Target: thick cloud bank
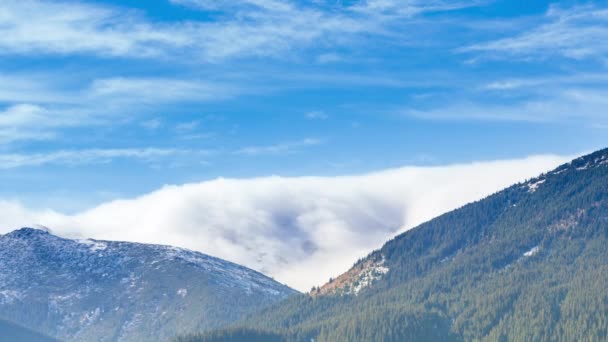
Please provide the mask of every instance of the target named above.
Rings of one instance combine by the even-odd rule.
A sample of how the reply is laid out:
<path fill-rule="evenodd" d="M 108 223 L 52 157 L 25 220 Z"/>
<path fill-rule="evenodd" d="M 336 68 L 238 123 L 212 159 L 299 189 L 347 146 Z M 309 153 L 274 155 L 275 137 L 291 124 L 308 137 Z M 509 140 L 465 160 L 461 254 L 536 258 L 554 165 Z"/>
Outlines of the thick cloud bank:
<path fill-rule="evenodd" d="M 74 215 L 66 215 L 52 210 L 32 211 L 15 202 L 0 202 L 0 223 L 5 232 L 24 225 L 41 224 L 50 227 L 57 234 L 70 237 L 86 237 L 177 245 L 227 259 L 264 272 L 293 287 L 305 291 L 348 269 L 355 261 L 393 236 L 447 211 L 486 196 L 511 184 L 535 176 L 564 162 L 567 158 L 556 156 L 536 156 L 523 159 L 487 162 L 437 167 L 408 167 L 355 176 L 286 178 L 274 177 L 247 179 L 218 179 L 199 183 L 165 187 L 137 198 L 112 201 Z"/>

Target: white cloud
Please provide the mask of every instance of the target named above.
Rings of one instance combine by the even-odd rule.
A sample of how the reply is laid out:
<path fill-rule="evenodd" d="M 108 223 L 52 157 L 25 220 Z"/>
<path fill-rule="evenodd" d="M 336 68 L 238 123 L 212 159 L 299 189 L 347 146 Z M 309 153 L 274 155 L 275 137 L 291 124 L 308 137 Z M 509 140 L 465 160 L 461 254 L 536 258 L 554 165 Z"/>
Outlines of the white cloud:
<path fill-rule="evenodd" d="M 0 108 L 0 143 L 5 143 L 23 140 L 47 140 L 59 137 L 61 130 L 70 127 L 87 126 L 105 124 L 116 124 L 117 117 L 122 122 L 135 119 L 149 111 L 151 107 L 175 103 L 195 103 L 222 100 L 233 96 L 243 90 L 222 84 L 197 80 L 166 78 L 136 78 L 120 77 L 95 79 L 83 88 L 64 89 L 58 84 L 50 80 L 52 75 L 33 77 L 26 75 L 0 75 L 0 82 L 7 81 L 8 86 L 4 89 L 4 83 L 0 83 L 0 101 L 10 104 L 4 108 Z M 158 119 L 148 119 L 141 122 L 142 127 L 152 130 L 158 128 L 161 123 Z M 28 99 L 32 102 L 20 102 Z M 50 91 L 54 87 L 59 90 Z M 17 85 L 14 90 L 12 84 Z"/>
<path fill-rule="evenodd" d="M 362 0 L 354 3 L 351 7 L 352 10 L 365 13 L 372 15 L 383 15 L 393 17 L 410 17 L 427 12 L 440 12 L 454 10 L 463 8 L 480 6 L 488 1 L 454 1 L 432 0 L 410 0 L 406 1 L 398 0 Z"/>
<path fill-rule="evenodd" d="M 26 54 L 39 52 L 60 54 L 89 53 L 105 56 L 129 56 L 144 57 L 162 54 L 164 49 L 191 45 L 191 36 L 183 34 L 190 29 L 186 26 L 154 26 L 144 21 L 132 12 L 119 10 L 114 8 L 62 1 L 12 0 L 5 0 L 0 11 L 0 53 L 5 54 L 13 53 Z"/>
<path fill-rule="evenodd" d="M 23 104 L 10 107 L 1 113 L 0 118 L 0 127 L 8 127 L 21 126 L 29 124 L 34 121 L 42 120 L 41 112 L 43 112 L 43 108 L 33 105 Z"/>
<path fill-rule="evenodd" d="M 58 79 L 57 75 L 14 74 L 8 73 L 0 73 L 0 101 L 14 103 L 47 103 L 51 102 L 58 103 L 66 103 L 71 102 L 70 96 L 66 96 L 64 92 L 60 90 L 61 86 L 51 80 Z"/>
<path fill-rule="evenodd" d="M 481 89 L 495 91 L 508 91 L 520 89 L 528 91 L 535 90 L 540 90 L 540 93 L 546 93 L 548 89 L 563 89 L 575 86 L 585 86 L 591 89 L 605 86 L 608 81 L 608 74 L 601 72 L 593 73 L 574 73 L 562 76 L 557 76 L 553 75 L 546 77 L 513 78 L 497 80 L 484 85 Z"/>
<path fill-rule="evenodd" d="M 180 155 L 207 155 L 209 151 L 200 151 L 173 149 L 151 148 L 120 148 L 118 149 L 95 149 L 73 150 L 66 150 L 43 153 L 17 154 L 18 153 L 0 154 L 0 169 L 9 169 L 30 166 L 38 166 L 50 164 L 74 165 L 95 164 L 101 164 L 106 163 L 112 160 L 122 158 L 135 159 L 143 161 L 154 161 L 162 158 Z"/>
<path fill-rule="evenodd" d="M 197 129 L 200 125 L 200 121 L 196 120 L 192 121 L 179 123 L 175 125 L 175 130 L 179 133 L 185 133 L 190 132 Z"/>
<path fill-rule="evenodd" d="M 555 156 L 537 156 L 521 159 L 436 167 L 409 167 L 355 176 L 286 178 L 274 177 L 247 179 L 219 179 L 198 183 L 164 187 L 154 192 L 135 198 L 112 201 L 73 215 L 67 215 L 51 210 L 31 211 L 12 201 L 0 202 L 0 225 L 5 232 L 20 226 L 37 223 L 50 227 L 62 236 L 134 241 L 177 245 L 220 257 L 263 271 L 300 290 L 307 290 L 348 269 L 356 259 L 377 248 L 394 235 L 440 214 L 487 195 L 518 181 L 535 176 L 564 162 L 567 158 Z"/>
<path fill-rule="evenodd" d="M 44 54 L 77 55 L 85 54 L 106 57 L 154 57 L 165 61 L 174 57 L 195 61 L 219 61 L 229 58 L 260 56 L 278 56 L 308 46 L 317 48 L 327 45 L 335 46 L 347 41 L 355 35 L 386 34 L 381 27 L 386 20 L 372 15 L 371 8 L 377 7 L 378 1 L 361 2 L 358 8 L 369 7 L 369 11 L 354 11 L 352 6 L 331 6 L 322 3 L 308 4 L 270 0 L 212 1 L 202 0 L 173 1 L 206 9 L 215 8 L 226 12 L 210 21 L 155 22 L 137 11 L 113 6 L 81 2 L 38 0 L 6 0 L 0 9 L 0 55 L 24 54 L 37 56 Z M 0 74 L 0 100 L 5 107 L 0 110 L 0 117 L 13 121 L 17 115 L 23 124 L 0 126 L 0 143 L 22 140 L 47 140 L 62 137 L 63 128 L 114 123 L 119 119 L 121 123 L 131 120 L 146 121 L 141 116 L 150 111 L 150 107 L 179 102 L 199 102 L 230 98 L 251 90 L 211 81 L 192 79 L 140 77 L 114 77 L 100 76 L 92 81 L 86 80 L 86 76 L 74 75 L 67 77 L 61 71 L 36 75 Z M 398 86 L 403 82 L 376 76 L 350 76 L 319 82 Z M 418 2 L 405 4 L 424 11 L 438 10 L 438 1 L 434 1 L 427 7 Z M 320 54 L 320 60 L 336 60 L 333 54 Z M 317 80 L 308 73 L 301 81 L 310 83 Z M 388 10 L 383 6 L 383 17 Z"/>
<path fill-rule="evenodd" d="M 89 54 L 112 57 L 168 57 L 186 54 L 192 58 L 203 60 L 216 60 L 236 56 L 272 55 L 298 45 L 312 42 L 322 36 L 335 33 L 360 32 L 363 28 L 353 20 L 337 16 L 326 16 L 321 12 L 308 9 L 298 9 L 286 3 L 270 1 L 248 1 L 247 4 L 257 4 L 253 9 L 239 12 L 238 17 L 228 16 L 214 22 L 188 21 L 165 23 L 151 22 L 138 13 L 113 7 L 61 1 L 57 2 L 34 0 L 9 0 L 4 2 L 0 14 L 0 54 L 13 54 L 50 53 L 55 54 Z M 207 1 L 196 1 L 201 6 L 212 5 Z"/>
<path fill-rule="evenodd" d="M 22 140 L 45 140 L 55 138 L 55 129 L 58 127 L 72 126 L 83 120 L 83 116 L 76 112 L 63 109 L 51 109 L 31 104 L 23 103 L 10 106 L 0 111 L 0 143 L 7 143 Z"/>
<path fill-rule="evenodd" d="M 292 153 L 302 148 L 307 147 L 319 145 L 323 143 L 323 141 L 319 139 L 315 138 L 307 138 L 299 141 L 286 142 L 273 145 L 261 146 L 250 146 L 242 148 L 234 152 L 236 154 L 254 156 L 268 154 L 283 154 Z"/>
<path fill-rule="evenodd" d="M 605 59 L 608 52 L 608 45 L 600 42 L 608 41 L 608 9 L 591 6 L 582 6 L 565 9 L 557 6 L 552 6 L 546 14 L 543 23 L 519 35 L 479 44 L 472 45 L 461 50 L 465 52 L 487 52 L 495 56 L 509 58 L 515 57 L 528 58 L 545 58 L 555 56 L 561 56 L 573 59 L 596 58 Z"/>
<path fill-rule="evenodd" d="M 157 104 L 165 102 L 192 101 L 198 101 L 215 100 L 229 96 L 234 91 L 223 85 L 207 82 L 186 80 L 165 78 L 130 78 L 119 77 L 115 78 L 99 79 L 93 81 L 88 91 L 87 95 L 91 98 L 97 101 L 103 101 L 124 104 L 125 102 L 133 104 L 150 103 Z"/>
<path fill-rule="evenodd" d="M 342 61 L 344 58 L 341 56 L 337 54 L 333 53 L 326 53 L 319 55 L 317 58 L 317 62 L 321 64 L 326 64 L 338 62 Z"/>
<path fill-rule="evenodd" d="M 545 86 L 543 93 L 529 99 L 521 100 L 516 100 L 506 104 L 497 103 L 487 104 L 476 102 L 458 102 L 428 109 L 407 109 L 401 112 L 404 115 L 434 120 L 482 120 L 505 121 L 552 122 L 574 122 L 585 124 L 601 124 L 608 121 L 605 110 L 608 106 L 608 90 L 600 88 L 563 88 L 553 89 Z M 523 86 L 520 82 L 506 82 L 508 83 L 493 84 L 491 90 L 506 90 Z"/>
<path fill-rule="evenodd" d="M 262 9 L 274 11 L 289 11 L 293 8 L 289 1 L 263 0 L 170 0 L 170 2 L 174 4 L 210 10 L 230 9 L 232 10 L 245 7 Z"/>
<path fill-rule="evenodd" d="M 73 166 L 80 165 L 102 164 L 110 162 L 116 159 L 130 159 L 145 162 L 156 162 L 164 159 L 182 157 L 186 160 L 194 160 L 201 162 L 198 158 L 219 154 L 221 151 L 213 150 L 145 147 L 147 148 L 100 148 L 60 150 L 36 153 L 0 153 L 0 169 L 11 169 L 25 167 L 43 166 L 48 164 Z M 304 148 L 319 145 L 324 141 L 313 138 L 307 138 L 299 141 L 288 142 L 264 146 L 249 146 L 238 149 L 230 153 L 237 155 L 254 156 L 287 154 L 294 153 Z M 195 130 L 198 125 L 198 120 L 188 123 L 178 124 L 175 128 L 176 132 L 180 134 L 180 138 L 187 140 L 209 138 L 214 133 L 188 133 Z M 2 128 L 2 122 L 0 119 L 0 142 L 3 138 L 10 139 L 18 139 L 14 136 L 7 136 L 11 134 L 18 134 L 12 131 L 5 132 Z M 156 129 L 157 122 L 144 122 L 152 129 Z M 32 140 L 37 138 L 27 136 Z"/>
<path fill-rule="evenodd" d="M 152 118 L 154 119 L 145 120 L 140 123 L 141 126 L 148 130 L 154 131 L 161 127 L 163 125 L 163 121 L 161 119 L 157 118 Z"/>
<path fill-rule="evenodd" d="M 328 46 L 334 48 L 339 45 L 345 45 L 369 36 L 384 37 L 395 40 L 402 35 L 402 31 L 389 28 L 392 24 L 403 25 L 405 19 L 429 12 L 440 12 L 481 5 L 481 1 L 468 2 L 439 0 L 427 1 L 377 0 L 363 0 L 349 3 L 320 1 L 311 3 L 291 1 L 257 0 L 219 1 L 203 0 L 172 0 L 173 3 L 209 10 L 218 10 L 224 13 L 227 20 L 205 26 L 206 41 L 200 42 L 209 60 L 215 61 L 231 57 L 256 56 L 278 56 L 303 47 L 323 48 Z M 320 54 L 318 62 L 336 62 L 341 58 L 334 54 Z"/>
<path fill-rule="evenodd" d="M 305 116 L 307 119 L 316 120 L 324 120 L 328 118 L 329 117 L 325 112 L 321 111 L 312 111 L 306 113 Z"/>
<path fill-rule="evenodd" d="M 153 58 L 169 58 L 188 55 L 188 59 L 213 62 L 236 57 L 275 56 L 306 46 L 321 47 L 347 41 L 351 35 L 387 34 L 383 27 L 387 22 L 398 22 L 403 18 L 426 12 L 445 11 L 470 6 L 464 3 L 439 0 L 428 2 L 417 1 L 375 0 L 362 1 L 350 6 L 323 4 L 298 4 L 288 1 L 262 0 L 220 1 L 200 0 L 172 0 L 176 4 L 189 6 L 207 11 L 222 11 L 222 16 L 213 16 L 213 21 L 192 21 L 154 22 L 135 11 L 108 6 L 62 1 L 34 0 L 5 0 L 0 11 L 0 54 L 27 54 L 44 53 L 68 55 L 73 54 L 89 54 L 106 57 Z"/>

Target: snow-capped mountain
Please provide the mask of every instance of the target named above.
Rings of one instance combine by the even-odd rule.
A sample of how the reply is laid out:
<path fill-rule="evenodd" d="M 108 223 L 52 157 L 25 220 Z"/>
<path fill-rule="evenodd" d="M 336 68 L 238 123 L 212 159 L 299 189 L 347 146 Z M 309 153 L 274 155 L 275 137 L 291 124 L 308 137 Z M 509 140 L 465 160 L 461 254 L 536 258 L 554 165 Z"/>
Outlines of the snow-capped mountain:
<path fill-rule="evenodd" d="M 174 247 L 123 242 L 64 239 L 41 229 L 23 228 L 0 236 L 0 317 L 66 341 L 116 341 L 165 340 L 181 332 L 200 331 L 229 323 L 295 293 L 295 291 L 253 270 L 216 258 L 192 251 Z"/>

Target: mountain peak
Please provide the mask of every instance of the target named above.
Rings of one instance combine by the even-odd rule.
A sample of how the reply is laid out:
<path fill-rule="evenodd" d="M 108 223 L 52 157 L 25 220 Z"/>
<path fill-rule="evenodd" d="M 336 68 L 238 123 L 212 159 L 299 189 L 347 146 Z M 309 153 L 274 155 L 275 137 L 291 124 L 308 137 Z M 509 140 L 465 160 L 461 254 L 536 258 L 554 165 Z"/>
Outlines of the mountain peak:
<path fill-rule="evenodd" d="M 51 234 L 50 229 L 47 228 L 43 226 L 39 226 L 35 227 L 23 227 L 15 230 L 7 234 L 6 235 L 6 236 L 15 237 L 27 237 L 45 235 L 49 235 Z"/>
<path fill-rule="evenodd" d="M 25 227 L 0 236 L 0 317 L 16 317 L 16 321 L 29 328 L 46 327 L 43 332 L 63 340 L 99 340 L 109 331 L 116 336 L 116 340 L 130 340 L 171 339 L 180 329 L 203 330 L 229 323 L 298 292 L 255 271 L 234 263 L 197 252 L 175 247 L 128 242 L 85 239 L 69 239 L 56 236 L 43 227 Z M 111 326 L 101 334 L 99 326 Z"/>
<path fill-rule="evenodd" d="M 608 150 L 604 149 L 576 159 L 553 170 L 523 183 L 514 185 L 480 200 L 439 216 L 397 236 L 363 259 L 342 275 L 310 293 L 314 299 L 294 297 L 247 320 L 247 328 L 283 333 L 287 340 L 296 340 L 300 336 L 322 341 L 367 340 L 401 341 L 546 340 L 603 340 L 608 328 L 605 305 L 596 305 L 607 301 L 608 239 Z"/>
<path fill-rule="evenodd" d="M 606 148 L 584 156 L 578 158 L 573 160 L 570 164 L 578 170 L 582 170 L 600 166 L 603 165 L 608 164 L 608 148 Z"/>

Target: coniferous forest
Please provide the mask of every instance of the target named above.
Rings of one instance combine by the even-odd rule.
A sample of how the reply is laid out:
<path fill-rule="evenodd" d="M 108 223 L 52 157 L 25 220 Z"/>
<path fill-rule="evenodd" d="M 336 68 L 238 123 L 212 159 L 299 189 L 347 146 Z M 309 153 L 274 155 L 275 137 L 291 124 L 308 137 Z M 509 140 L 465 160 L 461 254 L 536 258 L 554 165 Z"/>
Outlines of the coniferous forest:
<path fill-rule="evenodd" d="M 0 0 L 0 342 L 608 342 L 608 5 L 605 0 Z"/>
<path fill-rule="evenodd" d="M 608 150 L 603 150 L 570 162 L 527 182 L 515 185 L 481 200 L 441 216 L 396 237 L 358 263 L 382 259 L 389 272 L 355 295 L 337 287 L 329 292 L 297 295 L 249 317 L 230 328 L 203 335 L 183 337 L 178 341 L 254 341 L 266 335 L 268 341 L 579 341 L 603 341 L 608 334 Z"/>

